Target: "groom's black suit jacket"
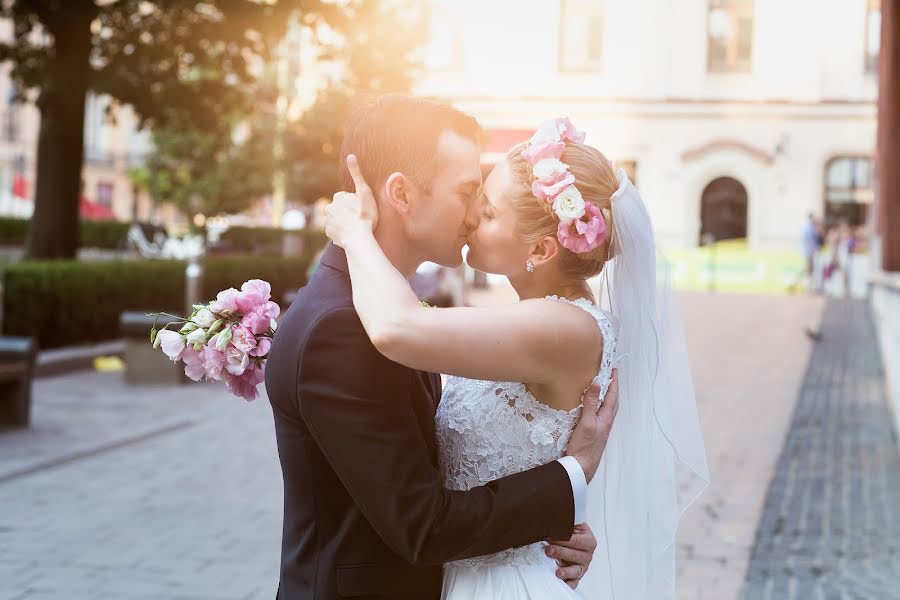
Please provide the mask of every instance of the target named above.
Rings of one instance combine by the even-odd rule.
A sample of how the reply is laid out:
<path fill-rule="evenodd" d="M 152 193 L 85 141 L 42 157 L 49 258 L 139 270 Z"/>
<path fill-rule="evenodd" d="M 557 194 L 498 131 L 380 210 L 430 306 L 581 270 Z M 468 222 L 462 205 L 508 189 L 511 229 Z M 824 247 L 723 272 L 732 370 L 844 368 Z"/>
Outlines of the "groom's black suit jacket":
<path fill-rule="evenodd" d="M 423 600 L 440 597 L 443 561 L 491 553 L 545 539 L 568 539 L 573 530 L 574 508 L 571 483 L 563 466 L 556 462 L 464 492 L 444 490 L 438 466 L 434 418 L 441 391 L 440 376 L 407 368 L 384 357 L 371 344 L 354 309 L 346 258 L 342 250 L 329 244 L 313 277 L 292 303 L 280 325 L 266 367 L 266 387 L 273 408 L 277 441 L 284 479 L 284 515 L 279 600 L 350 598 L 406 598 Z"/>

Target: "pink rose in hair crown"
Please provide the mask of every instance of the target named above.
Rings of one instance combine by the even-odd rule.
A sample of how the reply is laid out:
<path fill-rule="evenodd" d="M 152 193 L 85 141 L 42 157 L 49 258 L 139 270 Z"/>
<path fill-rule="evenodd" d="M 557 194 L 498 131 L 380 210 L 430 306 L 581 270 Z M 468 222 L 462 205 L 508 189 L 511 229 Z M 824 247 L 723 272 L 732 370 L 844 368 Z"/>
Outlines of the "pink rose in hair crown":
<path fill-rule="evenodd" d="M 605 241 L 607 226 L 599 208 L 592 203 L 586 202 L 584 206 L 584 213 L 582 217 L 560 222 L 558 228 L 558 238 L 562 245 L 575 253 L 583 253 L 588 252 L 601 245 Z"/>
<path fill-rule="evenodd" d="M 160 348 L 174 362 L 183 362 L 186 376 L 193 380 L 224 381 L 229 392 L 249 401 L 259 397 L 257 387 L 264 379 L 264 371 L 277 326 L 276 319 L 280 313 L 280 306 L 271 300 L 271 285 L 266 281 L 255 279 L 244 283 L 240 290 L 229 288 L 218 293 L 215 300 L 205 305 L 195 305 L 193 313 L 187 318 L 155 312 L 157 318 L 162 314 L 179 319 L 157 331 L 155 322 L 149 336 L 154 348 Z"/>

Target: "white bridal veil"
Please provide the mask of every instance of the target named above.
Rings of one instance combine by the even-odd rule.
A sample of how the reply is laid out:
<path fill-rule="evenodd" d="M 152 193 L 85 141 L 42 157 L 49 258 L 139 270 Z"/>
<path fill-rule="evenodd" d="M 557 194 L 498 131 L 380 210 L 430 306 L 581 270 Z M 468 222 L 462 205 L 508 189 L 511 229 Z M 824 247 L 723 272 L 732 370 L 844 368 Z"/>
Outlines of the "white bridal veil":
<path fill-rule="evenodd" d="M 675 537 L 681 514 L 709 484 L 709 474 L 679 311 L 671 291 L 667 262 L 657 251 L 650 217 L 640 195 L 621 168 L 617 173 L 619 186 L 612 198 L 612 254 L 602 277 L 601 304 L 615 315 L 618 327 L 618 352 L 619 410 L 598 472 L 589 488 L 588 521 L 599 542 L 590 570 L 577 588 L 591 600 L 675 600 Z"/>

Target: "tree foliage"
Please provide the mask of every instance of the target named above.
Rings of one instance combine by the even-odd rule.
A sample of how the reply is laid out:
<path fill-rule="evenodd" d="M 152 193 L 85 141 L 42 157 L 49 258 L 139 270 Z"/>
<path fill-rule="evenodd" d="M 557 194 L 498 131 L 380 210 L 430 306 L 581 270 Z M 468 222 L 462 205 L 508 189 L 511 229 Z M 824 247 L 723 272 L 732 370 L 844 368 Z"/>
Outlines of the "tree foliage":
<path fill-rule="evenodd" d="M 0 44 L 0 61 L 11 63 L 11 76 L 22 97 L 35 100 L 41 113 L 34 212 L 26 251 L 30 258 L 73 258 L 77 248 L 78 204 L 82 161 L 85 98 L 88 92 L 110 95 L 116 102 L 130 104 L 144 121 L 163 128 L 172 114 L 189 121 L 199 130 L 216 131 L 222 119 L 253 106 L 256 89 L 255 63 L 269 59 L 273 48 L 283 35 L 290 13 L 299 9 L 311 24 L 335 12 L 337 5 L 327 5 L 315 0 L 284 0 L 268 2 L 248 0 L 205 0 L 201 2 L 174 0 L 6 0 L 0 4 L 0 16 L 12 21 L 13 41 Z"/>

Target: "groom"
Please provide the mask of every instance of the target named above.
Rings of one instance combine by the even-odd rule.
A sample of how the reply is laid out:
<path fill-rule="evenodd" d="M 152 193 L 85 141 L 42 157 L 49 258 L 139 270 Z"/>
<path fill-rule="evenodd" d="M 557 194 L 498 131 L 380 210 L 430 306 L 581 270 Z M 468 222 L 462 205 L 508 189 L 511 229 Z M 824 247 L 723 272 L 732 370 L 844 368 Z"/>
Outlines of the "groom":
<path fill-rule="evenodd" d="M 584 521 L 586 482 L 596 472 L 618 401 L 612 392 L 598 414 L 595 399 L 585 401 L 584 415 L 569 441 L 569 457 L 465 492 L 444 490 L 437 458 L 434 417 L 442 385 L 438 374 L 416 371 L 385 359 L 371 344 L 355 312 L 345 253 L 331 243 L 321 258 L 320 267 L 287 310 L 269 354 L 266 375 L 284 481 L 284 515 L 279 600 L 348 598 L 439 599 L 442 579 L 442 562 L 486 554 L 543 540 L 568 540 L 551 545 L 548 552 L 567 566 L 557 573 L 573 587 L 589 564 L 596 541 L 589 529 L 573 526 Z M 479 224 L 477 201 L 481 185 L 479 127 L 474 118 L 432 101 L 387 95 L 360 112 L 348 123 L 341 152 L 341 174 L 344 190 L 354 190 L 343 159 L 355 153 L 380 205 L 376 238 L 395 267 L 409 277 L 424 260 L 458 267 L 468 233 Z"/>

